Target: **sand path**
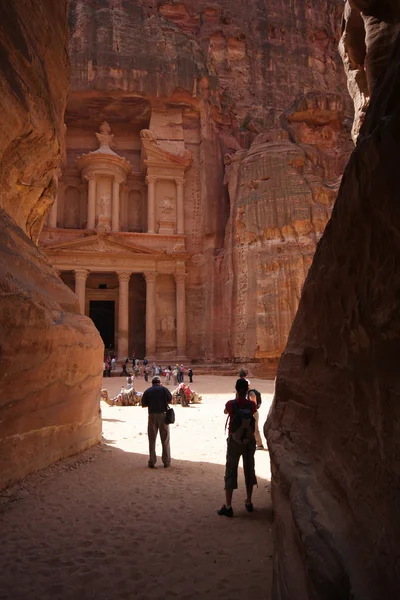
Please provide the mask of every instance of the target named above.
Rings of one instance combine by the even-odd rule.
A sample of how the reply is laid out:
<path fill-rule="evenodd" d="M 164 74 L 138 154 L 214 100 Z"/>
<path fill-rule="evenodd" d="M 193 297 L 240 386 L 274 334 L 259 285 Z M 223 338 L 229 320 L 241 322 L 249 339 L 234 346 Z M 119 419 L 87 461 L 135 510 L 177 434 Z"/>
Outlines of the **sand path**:
<path fill-rule="evenodd" d="M 147 468 L 147 411 L 138 407 L 109 407 L 102 402 L 104 444 L 79 456 L 69 459 L 27 478 L 20 484 L 0 493 L 0 599 L 15 600 L 55 599 L 96 600 L 137 598 L 141 600 L 182 599 L 210 599 L 251 600 L 270 597 L 272 571 L 271 512 L 268 452 L 256 452 L 256 467 L 259 484 L 254 493 L 255 512 L 249 515 L 244 508 L 244 484 L 242 470 L 239 475 L 239 489 L 234 496 L 234 519 L 219 517 L 215 512 L 224 502 L 223 485 L 225 446 L 223 405 L 231 396 L 235 378 L 203 376 L 196 378 L 193 387 L 204 396 L 204 404 L 186 409 L 176 406 L 177 422 L 171 429 L 172 465 L 170 469 L 157 468 L 153 470 Z M 272 396 L 273 383 L 256 379 L 252 382 L 263 394 L 260 422 L 264 422 Z M 103 382 L 112 395 L 118 390 L 122 380 L 113 378 Z M 141 391 L 148 385 L 139 380 L 136 387 Z"/>

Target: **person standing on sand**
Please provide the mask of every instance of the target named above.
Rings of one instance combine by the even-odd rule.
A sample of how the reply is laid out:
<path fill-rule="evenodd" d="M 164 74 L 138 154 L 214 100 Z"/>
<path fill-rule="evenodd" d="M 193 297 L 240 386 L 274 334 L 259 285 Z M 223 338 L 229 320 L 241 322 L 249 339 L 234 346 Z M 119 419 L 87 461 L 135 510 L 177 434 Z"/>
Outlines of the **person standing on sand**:
<path fill-rule="evenodd" d="M 248 512 L 253 512 L 254 508 L 252 501 L 253 486 L 257 484 L 254 458 L 256 447 L 256 442 L 254 434 L 254 415 L 257 410 L 256 404 L 247 398 L 248 388 L 247 379 L 241 378 L 236 381 L 236 399 L 226 402 L 224 413 L 228 415 L 228 433 L 225 478 L 225 492 L 226 502 L 217 513 L 222 516 L 233 517 L 232 500 L 234 490 L 238 487 L 237 483 L 238 465 L 241 456 L 243 460 L 243 465 L 247 495 L 245 502 L 245 507 Z"/>
<path fill-rule="evenodd" d="M 189 382 L 192 383 L 193 383 L 193 371 L 190 367 L 188 370 Z"/>
<path fill-rule="evenodd" d="M 172 400 L 172 396 L 169 390 L 161 385 L 160 377 L 156 376 L 152 380 L 152 387 L 147 389 L 142 396 L 142 407 L 148 407 L 148 428 L 149 450 L 149 455 L 148 468 L 154 468 L 157 460 L 156 453 L 156 442 L 158 431 L 160 434 L 162 449 L 162 460 L 164 468 L 168 468 L 171 462 L 170 447 L 170 436 L 169 425 L 165 422 L 168 405 Z"/>

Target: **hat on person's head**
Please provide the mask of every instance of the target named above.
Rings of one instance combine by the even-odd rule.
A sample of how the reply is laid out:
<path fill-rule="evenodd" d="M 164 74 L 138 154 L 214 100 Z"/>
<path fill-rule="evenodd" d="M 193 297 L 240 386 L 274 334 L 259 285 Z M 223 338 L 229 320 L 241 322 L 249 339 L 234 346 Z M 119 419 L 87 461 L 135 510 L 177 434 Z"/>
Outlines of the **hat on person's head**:
<path fill-rule="evenodd" d="M 159 383 L 157 384 L 161 383 L 160 377 L 156 376 L 154 378 L 153 376 L 152 383 L 152 384 L 156 384 Z"/>

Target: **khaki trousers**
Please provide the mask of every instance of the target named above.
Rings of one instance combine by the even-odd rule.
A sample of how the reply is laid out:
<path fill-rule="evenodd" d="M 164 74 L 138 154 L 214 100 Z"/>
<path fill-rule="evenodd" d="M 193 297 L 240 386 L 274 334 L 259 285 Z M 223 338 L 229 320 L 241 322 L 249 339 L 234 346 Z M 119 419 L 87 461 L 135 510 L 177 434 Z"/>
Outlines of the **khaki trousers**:
<path fill-rule="evenodd" d="M 263 446 L 263 443 L 261 435 L 259 429 L 259 414 L 258 410 L 254 413 L 255 425 L 255 432 L 256 445 L 259 446 Z"/>
<path fill-rule="evenodd" d="M 156 441 L 158 432 L 159 432 L 162 445 L 162 461 L 164 465 L 169 465 L 171 461 L 170 450 L 170 436 L 169 425 L 165 423 L 165 413 L 149 413 L 148 418 L 148 428 L 149 450 L 149 465 L 155 465 L 157 460 L 156 453 Z"/>

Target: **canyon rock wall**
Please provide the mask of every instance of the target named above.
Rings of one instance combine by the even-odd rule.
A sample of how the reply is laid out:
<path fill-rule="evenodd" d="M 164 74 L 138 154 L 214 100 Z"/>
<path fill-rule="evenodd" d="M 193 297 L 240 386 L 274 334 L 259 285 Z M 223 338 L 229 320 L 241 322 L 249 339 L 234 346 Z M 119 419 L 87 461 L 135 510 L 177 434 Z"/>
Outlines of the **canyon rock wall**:
<path fill-rule="evenodd" d="M 66 3 L 47 0 L 32 1 L 21 4 L 3 3 L 0 12 L 0 121 L 2 133 L 0 141 L 0 374 L 1 388 L 0 411 L 0 488 L 32 471 L 98 442 L 101 436 L 101 422 L 99 412 L 99 393 L 102 363 L 102 342 L 92 323 L 80 315 L 76 297 L 61 281 L 35 244 L 48 211 L 53 201 L 64 150 L 64 112 L 68 87 Z"/>
<path fill-rule="evenodd" d="M 370 12 L 372 4 L 368 2 L 361 3 L 345 1 L 345 6 L 342 33 L 339 48 L 346 74 L 349 92 L 354 102 L 355 116 L 352 131 L 354 141 L 356 141 L 361 126 L 364 120 L 373 88 L 379 76 L 387 68 L 395 39 L 399 30 L 399 25 L 394 18 L 385 14 L 385 19 L 377 18 Z M 373 6 L 372 11 L 377 9 Z"/>
<path fill-rule="evenodd" d="M 272 492 L 275 511 L 274 534 L 274 600 L 377 600 L 397 597 L 399 580 L 398 541 L 400 533 L 400 514 L 398 500 L 400 490 L 399 457 L 400 389 L 397 364 L 400 347 L 399 273 L 400 255 L 400 219 L 398 195 L 400 175 L 396 160 L 400 150 L 400 40 L 393 42 L 391 60 L 369 65 L 375 74 L 370 103 L 354 152 L 346 169 L 331 219 L 320 242 L 306 280 L 298 309 L 278 371 L 274 402 L 265 427 L 272 464 Z M 395 3 L 351 2 L 375 23 L 375 31 L 381 30 L 384 46 L 388 29 L 395 29 L 400 20 Z"/>
<path fill-rule="evenodd" d="M 301 287 L 317 242 L 330 215 L 343 170 L 352 147 L 350 136 L 352 110 L 338 49 L 343 8 L 342 2 L 319 0 L 311 5 L 303 0 L 294 0 L 289 9 L 284 0 L 243 2 L 192 0 L 173 2 L 145 0 L 130 2 L 69 0 L 72 75 L 70 103 L 76 116 L 83 105 L 95 105 L 101 97 L 124 112 L 133 96 L 149 100 L 152 111 L 182 111 L 184 142 L 194 155 L 193 167 L 187 173 L 185 189 L 185 221 L 189 223 L 187 248 L 190 255 L 187 262 L 188 356 L 202 360 L 233 360 L 259 363 L 260 373 L 273 373 L 297 308 Z"/>

